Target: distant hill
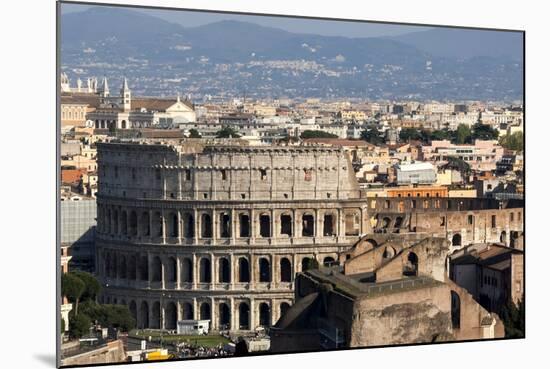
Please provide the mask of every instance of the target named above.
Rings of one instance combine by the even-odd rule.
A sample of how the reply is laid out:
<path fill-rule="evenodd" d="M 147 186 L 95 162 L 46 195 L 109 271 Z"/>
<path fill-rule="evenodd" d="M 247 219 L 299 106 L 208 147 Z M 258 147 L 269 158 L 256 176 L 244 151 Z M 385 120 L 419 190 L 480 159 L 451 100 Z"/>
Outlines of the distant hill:
<path fill-rule="evenodd" d="M 406 34 L 393 37 L 391 39 L 408 44 L 432 55 L 441 57 L 466 59 L 474 57 L 480 57 L 485 56 L 512 59 L 520 62 L 523 58 L 523 35 L 519 32 L 498 31 L 486 30 L 481 31 L 477 30 L 454 28 L 434 28 L 434 29 Z"/>
<path fill-rule="evenodd" d="M 146 93 L 168 93 L 174 89 L 191 90 L 198 94 L 217 94 L 245 89 L 252 95 L 317 96 L 345 96 L 425 98 L 499 99 L 522 98 L 522 64 L 517 61 L 517 39 L 513 38 L 504 46 L 505 37 L 491 33 L 478 40 L 468 31 L 437 29 L 389 38 L 352 38 L 293 33 L 252 23 L 227 20 L 191 28 L 127 9 L 111 7 L 91 7 L 87 11 L 64 14 L 61 20 L 62 52 L 62 65 L 69 74 L 126 76 L 143 80 L 140 84 Z M 302 61 L 313 63 L 307 66 Z"/>

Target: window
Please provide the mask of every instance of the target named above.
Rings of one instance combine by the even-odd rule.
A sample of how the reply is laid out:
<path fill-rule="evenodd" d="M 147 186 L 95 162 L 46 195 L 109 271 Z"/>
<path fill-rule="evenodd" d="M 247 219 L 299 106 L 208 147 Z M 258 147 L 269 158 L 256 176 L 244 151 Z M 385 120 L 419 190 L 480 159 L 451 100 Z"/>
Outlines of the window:
<path fill-rule="evenodd" d="M 473 225 L 474 219 L 473 215 L 468 215 L 468 223 L 469 225 Z"/>
<path fill-rule="evenodd" d="M 221 174 L 222 180 L 225 180 L 223 181 L 227 180 L 227 175 L 226 170 L 221 170 Z"/>
<path fill-rule="evenodd" d="M 492 215 L 491 218 L 491 226 L 492 228 L 496 228 L 496 215 Z"/>
<path fill-rule="evenodd" d="M 191 180 L 191 171 L 190 169 L 186 169 L 184 173 L 185 180 L 187 181 Z"/>
<path fill-rule="evenodd" d="M 262 181 L 265 181 L 267 178 L 267 173 L 266 169 L 260 169 L 260 177 Z"/>
<path fill-rule="evenodd" d="M 155 172 L 155 176 L 156 180 L 160 180 L 161 178 L 161 173 L 160 169 L 156 169 Z"/>

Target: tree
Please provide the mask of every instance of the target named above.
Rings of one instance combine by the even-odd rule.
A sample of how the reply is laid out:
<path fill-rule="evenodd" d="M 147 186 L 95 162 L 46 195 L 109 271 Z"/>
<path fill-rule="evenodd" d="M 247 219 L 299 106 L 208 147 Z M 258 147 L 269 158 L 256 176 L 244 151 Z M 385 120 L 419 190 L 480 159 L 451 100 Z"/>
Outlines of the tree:
<path fill-rule="evenodd" d="M 464 176 L 468 176 L 471 172 L 471 168 L 469 164 L 462 159 L 461 159 L 457 157 L 448 157 L 447 160 L 447 164 L 443 167 L 446 169 L 453 169 L 458 171 Z"/>
<path fill-rule="evenodd" d="M 74 271 L 69 274 L 72 274 L 84 282 L 85 287 L 81 297 L 80 301 L 92 300 L 95 301 L 96 297 L 99 293 L 101 289 L 101 285 L 93 275 L 89 273 L 82 271 Z"/>
<path fill-rule="evenodd" d="M 436 130 L 432 131 L 429 135 L 430 140 L 448 140 L 453 139 L 453 135 L 450 131 L 445 129 L 446 130 Z"/>
<path fill-rule="evenodd" d="M 525 335 L 525 309 L 524 298 L 522 298 L 516 306 L 510 299 L 507 303 L 502 309 L 500 315 L 502 319 L 505 329 L 505 338 L 523 338 Z"/>
<path fill-rule="evenodd" d="M 231 127 L 227 126 L 225 126 L 220 130 L 216 132 L 216 137 L 219 138 L 240 138 L 241 136 L 236 130 Z"/>
<path fill-rule="evenodd" d="M 136 322 L 126 305 L 103 304 L 99 304 L 94 301 L 89 300 L 81 304 L 81 313 L 89 316 L 92 321 L 96 321 L 101 325 L 105 327 L 112 327 L 121 329 L 123 331 L 129 331 L 135 328 Z"/>
<path fill-rule="evenodd" d="M 69 332 L 70 336 L 75 338 L 79 338 L 90 332 L 89 331 L 92 323 L 90 318 L 85 314 L 79 313 L 81 314 L 70 314 L 69 321 Z"/>
<path fill-rule="evenodd" d="M 375 145 L 379 145 L 383 143 L 384 141 L 379 132 L 376 128 L 372 128 L 368 129 L 367 127 L 361 134 L 361 139 Z"/>
<path fill-rule="evenodd" d="M 478 123 L 474 125 L 472 133 L 472 140 L 495 140 L 498 138 L 499 134 L 498 130 L 492 128 L 491 126 L 483 124 Z"/>
<path fill-rule="evenodd" d="M 425 136 L 422 132 L 415 128 L 402 128 L 399 135 L 401 141 L 419 140 L 424 141 L 425 137 Z"/>
<path fill-rule="evenodd" d="M 70 302 L 75 303 L 75 314 L 78 315 L 78 308 L 79 300 L 83 293 L 85 289 L 85 283 L 79 278 L 72 273 L 66 273 L 62 275 L 61 283 L 62 285 L 62 294 L 68 298 Z"/>
<path fill-rule="evenodd" d="M 338 138 L 338 136 L 324 131 L 316 130 L 306 130 L 301 133 L 300 137 L 303 139 L 316 138 Z"/>
<path fill-rule="evenodd" d="M 463 124 L 459 124 L 456 131 L 455 143 L 458 144 L 462 144 L 466 143 L 471 142 L 472 132 L 470 128 L 467 125 Z"/>
<path fill-rule="evenodd" d="M 523 151 L 524 145 L 523 147 L 524 137 L 523 132 L 516 132 L 510 135 L 508 134 L 504 136 L 499 139 L 499 144 L 505 148 L 510 150 L 519 151 Z"/>
<path fill-rule="evenodd" d="M 202 136 L 199 132 L 199 131 L 193 128 L 189 130 L 189 138 L 201 138 Z"/>

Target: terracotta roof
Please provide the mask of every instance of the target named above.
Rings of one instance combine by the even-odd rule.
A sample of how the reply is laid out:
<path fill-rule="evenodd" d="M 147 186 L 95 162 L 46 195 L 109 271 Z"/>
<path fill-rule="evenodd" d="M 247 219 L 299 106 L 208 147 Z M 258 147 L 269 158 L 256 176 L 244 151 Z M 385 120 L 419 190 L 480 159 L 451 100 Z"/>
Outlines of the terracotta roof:
<path fill-rule="evenodd" d="M 141 137 L 146 138 L 184 138 L 183 132 L 181 130 L 177 129 L 142 129 L 140 130 L 141 134 Z"/>
<path fill-rule="evenodd" d="M 164 111 L 176 103 L 177 99 L 156 98 L 152 97 L 140 97 L 138 98 L 132 98 L 131 103 L 131 110 L 139 110 L 143 108 L 147 109 L 149 111 Z M 189 108 L 194 109 L 193 105 L 190 101 L 186 100 L 179 100 L 184 104 L 188 106 Z"/>
<path fill-rule="evenodd" d="M 79 183 L 83 175 L 84 174 L 88 172 L 84 169 L 66 169 L 61 171 L 61 182 L 64 184 L 75 184 Z"/>
<path fill-rule="evenodd" d="M 303 141 L 307 143 L 312 143 L 327 144 L 335 146 L 351 146 L 370 147 L 375 146 L 363 140 L 351 140 L 347 139 L 329 138 L 310 138 Z"/>
<path fill-rule="evenodd" d="M 99 97 L 97 94 L 85 93 L 62 93 L 60 97 L 61 97 L 61 104 L 81 104 L 88 105 L 95 108 L 99 107 Z"/>

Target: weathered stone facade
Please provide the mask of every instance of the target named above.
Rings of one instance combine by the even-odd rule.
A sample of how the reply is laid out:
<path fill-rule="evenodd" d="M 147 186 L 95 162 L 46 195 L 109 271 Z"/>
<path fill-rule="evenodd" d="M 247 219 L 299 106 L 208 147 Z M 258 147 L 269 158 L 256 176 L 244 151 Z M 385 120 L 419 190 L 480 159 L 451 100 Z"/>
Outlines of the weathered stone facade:
<path fill-rule="evenodd" d="M 104 285 L 102 302 L 127 304 L 136 318 L 139 327 L 174 329 L 178 319 L 212 319 L 212 329 L 251 330 L 260 325 L 270 326 L 293 304 L 294 274 L 308 268 L 313 259 L 320 264 L 332 263 L 338 259 L 339 253 L 350 248 L 368 229 L 367 205 L 360 195 L 349 157 L 342 149 L 314 147 L 254 147 L 181 143 L 173 144 L 126 142 L 98 144 L 99 175 L 97 245 L 98 276 Z"/>

